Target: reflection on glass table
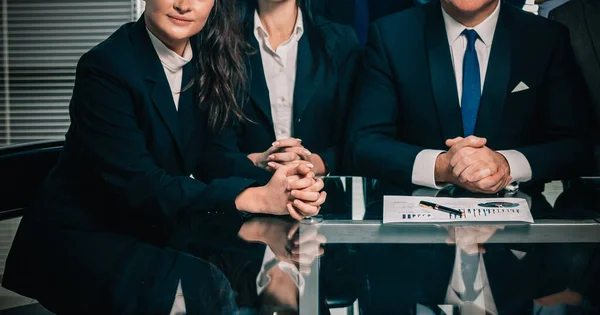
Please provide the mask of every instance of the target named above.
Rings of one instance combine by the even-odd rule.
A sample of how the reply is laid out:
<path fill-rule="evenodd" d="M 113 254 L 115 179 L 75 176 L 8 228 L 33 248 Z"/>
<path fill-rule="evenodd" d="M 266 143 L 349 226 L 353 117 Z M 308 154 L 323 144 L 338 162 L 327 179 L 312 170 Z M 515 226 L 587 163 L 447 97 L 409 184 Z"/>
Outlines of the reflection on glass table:
<path fill-rule="evenodd" d="M 357 271 L 348 278 L 339 281 L 338 289 L 354 284 L 356 290 L 346 290 L 350 299 L 355 299 L 353 311 L 363 314 L 596 314 L 600 313 L 600 276 L 600 205 L 600 187 L 592 181 L 557 182 L 533 189 L 522 189 L 513 193 L 497 194 L 495 198 L 524 198 L 529 203 L 535 223 L 531 224 L 515 223 L 499 225 L 491 224 L 382 224 L 384 195 L 490 198 L 451 188 L 440 191 L 411 187 L 402 187 L 382 182 L 353 178 L 351 184 L 360 186 L 362 193 L 354 190 L 352 207 L 340 204 L 347 209 L 354 220 L 339 220 L 332 215 L 317 226 L 329 245 L 346 245 L 352 254 L 348 262 L 338 262 L 340 266 L 350 266 Z M 312 272 L 307 282 L 315 291 L 324 286 L 331 278 L 322 267 L 318 276 Z M 315 302 L 316 296 L 301 296 L 300 314 L 319 314 Z M 326 252 L 321 261 L 336 253 Z M 358 203 L 357 193 L 363 196 L 363 203 Z M 301 298 L 312 298 L 313 302 Z M 334 199 L 327 202 L 338 202 Z"/>
<path fill-rule="evenodd" d="M 383 195 L 441 194 L 412 187 L 405 188 L 357 177 L 328 177 L 325 182 L 328 198 L 321 211 L 323 221 L 316 224 L 302 224 L 285 217 L 258 216 L 242 220 L 198 213 L 184 218 L 168 240 L 134 238 L 123 234 L 66 229 L 59 234 L 46 235 L 40 230 L 40 241 L 31 251 L 31 260 L 19 262 L 20 267 L 30 270 L 25 277 L 17 279 L 25 291 L 18 292 L 38 301 L 50 312 L 88 314 L 182 314 L 339 314 L 342 307 L 354 314 L 494 314 L 597 314 L 599 301 L 600 237 L 598 187 L 590 182 L 551 183 L 544 191 L 522 191 L 497 197 L 520 197 L 529 200 L 535 224 L 474 225 L 470 224 L 417 224 L 385 225 L 381 224 Z M 455 190 L 441 191 L 446 197 L 478 196 Z M 20 307 L 3 311 L 8 314 L 41 314 Z"/>

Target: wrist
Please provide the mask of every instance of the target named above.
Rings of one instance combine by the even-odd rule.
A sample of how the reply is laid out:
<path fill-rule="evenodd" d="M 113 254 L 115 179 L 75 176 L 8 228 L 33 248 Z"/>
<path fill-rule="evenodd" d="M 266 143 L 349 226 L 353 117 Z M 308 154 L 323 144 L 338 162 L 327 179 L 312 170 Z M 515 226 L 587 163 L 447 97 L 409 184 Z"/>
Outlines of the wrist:
<path fill-rule="evenodd" d="M 435 182 L 445 183 L 449 183 L 451 182 L 451 178 L 449 168 L 449 162 L 446 153 L 441 153 L 437 158 L 435 162 L 435 166 L 434 173 Z"/>
<path fill-rule="evenodd" d="M 264 238 L 265 232 L 265 224 L 254 219 L 244 223 L 238 232 L 238 236 L 243 239 L 250 242 L 262 242 Z"/>
<path fill-rule="evenodd" d="M 259 166 L 259 159 L 260 153 L 252 153 L 247 156 L 252 162 L 255 166 Z"/>
<path fill-rule="evenodd" d="M 508 161 L 504 155 L 498 152 L 494 152 L 499 160 L 501 161 L 500 164 L 501 167 L 505 169 L 507 176 L 511 175 L 510 174 L 510 165 L 508 162 Z"/>
<path fill-rule="evenodd" d="M 235 203 L 237 210 L 241 211 L 245 211 L 251 213 L 259 213 L 263 209 L 265 209 L 264 205 L 265 201 L 265 196 L 264 187 L 253 187 L 245 190 L 236 198 Z"/>

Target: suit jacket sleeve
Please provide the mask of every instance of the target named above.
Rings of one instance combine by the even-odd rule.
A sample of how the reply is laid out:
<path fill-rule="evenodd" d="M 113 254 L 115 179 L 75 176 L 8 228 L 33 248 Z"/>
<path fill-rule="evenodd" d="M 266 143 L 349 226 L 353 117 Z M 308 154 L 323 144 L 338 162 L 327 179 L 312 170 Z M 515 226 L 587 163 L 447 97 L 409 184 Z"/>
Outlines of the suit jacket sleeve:
<path fill-rule="evenodd" d="M 268 183 L 272 175 L 269 171 L 265 170 L 254 165 L 247 155 L 240 150 L 238 132 L 239 134 L 239 124 L 244 123 L 252 123 L 250 122 L 236 122 L 230 121 L 224 129 L 210 137 L 208 144 L 207 154 L 205 154 L 203 163 L 206 167 L 204 171 L 205 180 L 211 180 L 235 176 L 254 179 L 261 185 Z"/>
<path fill-rule="evenodd" d="M 397 141 L 397 119 L 399 103 L 398 92 L 395 88 L 391 65 L 385 48 L 385 44 L 378 27 L 378 23 L 373 23 L 371 28 L 361 72 L 359 78 L 358 91 L 350 118 L 346 154 L 347 162 L 355 174 L 404 183 L 411 183 L 413 167 L 416 155 L 425 148 Z"/>
<path fill-rule="evenodd" d="M 71 106 L 72 129 L 77 127 L 85 153 L 93 164 L 93 168 L 106 186 L 111 189 L 124 200 L 127 209 L 136 209 L 144 218 L 161 226 L 166 222 L 172 226 L 178 216 L 186 212 L 193 212 L 213 209 L 235 214 L 235 198 L 242 191 L 253 184 L 251 180 L 235 178 L 214 181 L 209 185 L 186 176 L 172 176 L 159 166 L 147 149 L 145 136 L 138 126 L 139 118 L 134 108 L 133 97 L 127 83 L 115 73 L 119 73 L 106 58 L 92 51 L 82 57 L 77 68 L 76 79 Z"/>
<path fill-rule="evenodd" d="M 549 67 L 540 90 L 542 106 L 539 115 L 544 124 L 545 141 L 534 145 L 517 148 L 528 160 L 532 171 L 532 180 L 541 181 L 575 177 L 584 173 L 591 166 L 592 146 L 588 140 L 589 122 L 587 115 L 586 99 L 581 76 L 574 59 L 567 30 L 561 26 L 557 35 Z"/>
<path fill-rule="evenodd" d="M 340 49 L 336 54 L 339 58 L 336 63 L 336 67 L 338 70 L 339 82 L 336 100 L 335 112 L 336 118 L 331 126 L 334 130 L 327 149 L 315 152 L 320 156 L 327 167 L 328 172 L 332 174 L 339 175 L 344 173 L 341 166 L 342 160 L 344 138 L 347 125 L 347 120 L 349 105 L 352 100 L 353 92 L 355 85 L 356 72 L 361 53 L 361 47 L 357 37 L 351 29 L 344 27 L 345 34 L 341 40 Z M 319 126 L 324 128 L 329 126 Z"/>

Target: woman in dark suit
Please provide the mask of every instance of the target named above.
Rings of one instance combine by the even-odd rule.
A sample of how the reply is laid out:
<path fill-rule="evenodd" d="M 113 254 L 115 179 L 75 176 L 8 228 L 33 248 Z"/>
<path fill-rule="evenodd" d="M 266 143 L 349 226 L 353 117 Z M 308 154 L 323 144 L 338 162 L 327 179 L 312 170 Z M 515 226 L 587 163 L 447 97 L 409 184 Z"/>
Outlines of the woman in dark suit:
<path fill-rule="evenodd" d="M 297 163 L 313 163 L 315 175 L 340 174 L 340 157 L 347 110 L 350 99 L 355 69 L 360 53 L 360 45 L 351 27 L 337 24 L 311 14 L 309 0 L 252 0 L 243 1 L 246 11 L 245 28 L 246 38 L 254 49 L 248 60 L 250 71 L 250 98 L 244 108 L 244 114 L 249 118 L 247 122 L 239 123 L 221 133 L 215 144 L 221 150 L 230 152 L 229 159 L 221 161 L 223 166 L 218 170 L 213 170 L 217 177 L 227 176 L 237 172 L 256 178 L 269 179 L 269 173 L 247 169 L 253 165 L 271 173 L 285 165 Z"/>
<path fill-rule="evenodd" d="M 297 219 L 316 214 L 325 197 L 320 191 L 324 182 L 315 179 L 310 167 L 291 166 L 279 171 L 266 186 L 258 187 L 253 180 L 242 178 L 218 179 L 208 184 L 203 182 L 206 165 L 202 162 L 208 130 L 219 129 L 230 116 L 244 118 L 234 93 L 245 81 L 242 57 L 243 37 L 235 27 L 237 14 L 233 0 L 146 0 L 146 11 L 138 22 L 125 24 L 106 40 L 85 54 L 78 63 L 74 90 L 70 106 L 71 124 L 60 160 L 43 185 L 37 199 L 24 215 L 6 263 L 3 285 L 18 293 L 38 299 L 44 305 L 61 313 L 118 312 L 122 301 L 115 300 L 117 295 L 110 289 L 115 277 L 123 276 L 123 255 L 141 241 L 164 247 L 182 246 L 189 239 L 185 232 L 194 231 L 195 220 L 223 217 L 241 221 L 242 211 L 251 213 L 290 214 Z"/>

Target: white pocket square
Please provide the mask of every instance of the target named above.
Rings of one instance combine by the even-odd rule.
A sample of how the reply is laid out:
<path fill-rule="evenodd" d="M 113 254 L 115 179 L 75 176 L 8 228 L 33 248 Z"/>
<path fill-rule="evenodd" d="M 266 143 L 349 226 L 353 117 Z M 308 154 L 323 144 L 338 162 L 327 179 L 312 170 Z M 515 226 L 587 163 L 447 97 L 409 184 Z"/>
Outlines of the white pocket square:
<path fill-rule="evenodd" d="M 530 89 L 529 88 L 525 83 L 521 81 L 512 91 L 511 93 L 514 93 L 526 90 Z"/>

